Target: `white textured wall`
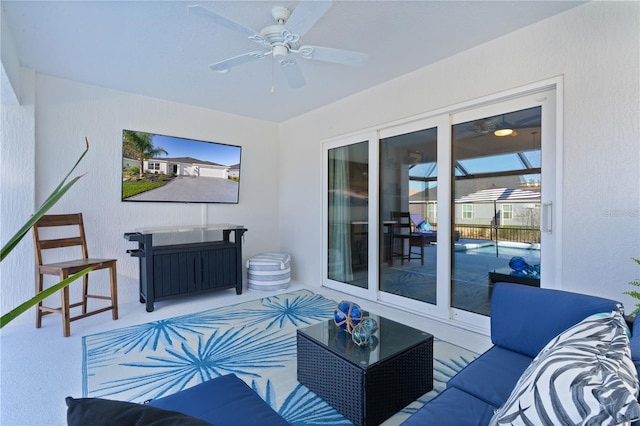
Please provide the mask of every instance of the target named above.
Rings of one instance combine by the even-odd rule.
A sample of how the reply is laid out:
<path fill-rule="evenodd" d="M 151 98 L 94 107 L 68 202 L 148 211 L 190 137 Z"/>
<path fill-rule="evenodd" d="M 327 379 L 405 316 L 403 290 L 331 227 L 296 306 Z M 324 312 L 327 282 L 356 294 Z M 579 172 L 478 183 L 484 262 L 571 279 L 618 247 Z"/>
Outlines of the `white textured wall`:
<path fill-rule="evenodd" d="M 138 300 L 138 260 L 126 254 L 126 250 L 137 246 L 123 239 L 123 234 L 139 227 L 200 224 L 204 216 L 207 223 L 235 223 L 245 225 L 249 231 L 245 234 L 244 259 L 259 252 L 277 250 L 279 246 L 278 221 L 278 128 L 276 124 L 82 84 L 44 76 L 36 76 L 36 96 L 35 121 L 27 116 L 33 113 L 33 106 L 15 107 L 14 112 L 3 105 L 2 158 L 2 237 L 5 242 L 5 230 L 21 224 L 25 216 L 33 212 L 33 189 L 35 184 L 35 204 L 40 205 L 73 165 L 84 148 L 84 137 L 88 137 L 91 148 L 74 175 L 86 173 L 50 212 L 55 213 L 80 211 L 84 214 L 90 255 L 117 258 L 119 297 L 121 303 Z M 239 204 L 121 203 L 121 149 L 123 129 L 132 129 L 243 146 Z M 33 252 L 30 244 L 25 244 L 20 260 L 10 264 L 3 262 L 1 300 L 3 313 L 33 295 Z M 107 274 L 98 273 L 91 279 L 104 289 L 107 285 Z M 17 319 L 15 323 L 33 320 L 35 314 L 31 311 Z M 6 175 L 17 181 L 15 186 L 4 180 Z M 18 130 L 14 131 L 5 128 L 7 122 Z M 5 173 L 5 164 L 14 170 Z"/>
<path fill-rule="evenodd" d="M 4 105 L 19 105 L 18 95 L 21 77 L 20 65 L 12 34 L 5 15 L 0 6 L 0 55 L 1 59 L 0 74 L 0 99 Z"/>
<path fill-rule="evenodd" d="M 627 281 L 640 276 L 639 268 L 628 258 L 640 256 L 640 77 L 639 58 L 640 2 L 592 2 L 369 90 L 284 123 L 281 135 L 281 164 L 284 171 L 280 184 L 281 249 L 295 253 L 299 280 L 314 285 L 320 284 L 322 258 L 321 247 L 321 140 L 412 116 L 557 76 L 564 76 L 564 155 L 562 191 L 564 195 L 562 241 L 563 288 L 618 299 L 631 306 L 633 300 L 621 293 L 628 289 Z M 301 215 L 297 204 L 307 206 Z"/>
<path fill-rule="evenodd" d="M 24 106 L 2 105 L 0 113 L 0 245 L 4 246 L 22 226 L 34 211 L 34 199 L 35 177 L 33 173 L 35 162 L 35 96 L 34 92 L 35 74 L 28 70 L 22 70 L 20 77 L 22 90 L 21 97 Z M 0 301 L 2 305 L 0 312 L 6 313 L 33 295 L 35 286 L 32 234 L 28 233 L 21 242 L 0 264 Z"/>

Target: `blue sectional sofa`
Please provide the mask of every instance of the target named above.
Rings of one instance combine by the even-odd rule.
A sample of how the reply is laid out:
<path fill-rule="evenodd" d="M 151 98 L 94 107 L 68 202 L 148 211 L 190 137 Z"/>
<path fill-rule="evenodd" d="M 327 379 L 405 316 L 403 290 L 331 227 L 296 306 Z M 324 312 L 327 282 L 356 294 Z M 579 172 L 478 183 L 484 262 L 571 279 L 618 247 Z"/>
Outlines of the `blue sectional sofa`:
<path fill-rule="evenodd" d="M 514 284 L 496 283 L 491 304 L 491 338 L 494 346 L 468 365 L 449 381 L 445 390 L 406 420 L 403 425 L 473 426 L 490 424 L 496 410 L 505 404 L 522 376 L 539 352 L 553 340 L 556 336 L 594 314 L 606 315 L 621 308 L 620 304 L 613 300 L 563 291 L 537 288 Z M 636 369 L 640 364 L 640 323 L 639 319 L 636 337 L 630 340 Z M 572 353 L 565 357 L 565 365 L 573 366 L 582 361 Z M 625 407 L 631 412 L 630 416 L 640 415 L 640 407 Z M 568 394 L 558 394 L 559 398 L 572 399 Z M 519 410 L 534 410 L 524 404 Z M 559 424 L 548 419 L 541 424 Z M 637 404 L 637 392 L 631 404 Z M 621 329 L 627 331 L 624 325 L 615 325 Z M 632 374 L 638 374 L 631 363 Z M 594 371 L 587 371 L 587 375 L 595 375 Z M 606 343 L 599 350 L 607 350 Z M 515 420 L 514 424 L 526 424 Z M 624 408 L 616 407 L 619 412 Z M 540 393 L 545 393 L 541 386 Z"/>
<path fill-rule="evenodd" d="M 615 373 L 629 372 L 618 385 L 633 381 L 634 391 L 624 388 L 601 392 L 601 382 L 609 382 L 609 376 L 594 385 L 585 386 L 587 397 L 569 390 L 556 392 L 559 399 L 572 401 L 572 397 L 581 403 L 590 398 L 601 398 L 613 416 L 623 414 L 629 419 L 640 418 L 637 371 L 640 367 L 640 316 L 633 327 L 637 333 L 629 340 L 626 326 L 619 312 L 621 305 L 613 300 L 556 290 L 543 289 L 510 283 L 497 283 L 494 288 L 491 305 L 491 338 L 494 346 L 474 360 L 448 382 L 446 389 L 406 420 L 403 425 L 436 426 L 484 426 L 490 424 L 497 409 L 507 414 L 507 420 L 498 424 L 512 424 L 507 408 L 520 387 L 528 384 L 526 379 L 542 377 L 554 368 L 563 373 L 575 366 L 586 369 L 581 379 L 602 378 L 607 372 L 600 367 L 623 360 L 624 364 L 614 364 Z M 213 379 L 172 395 L 141 404 L 90 398 L 79 399 L 67 398 L 69 426 L 118 424 L 166 426 L 172 425 L 193 426 L 212 424 L 219 426 L 239 426 L 243 425 L 280 426 L 289 424 L 239 378 L 232 374 Z M 568 351 L 561 343 L 568 340 L 573 343 L 586 339 L 588 344 L 581 345 L 597 352 L 587 354 L 596 361 L 580 354 L 571 346 Z M 538 418 L 528 423 L 515 420 L 513 424 L 556 425 L 569 423 L 546 418 Z M 550 390 L 535 382 L 533 388 L 544 396 L 553 395 L 557 389 Z M 516 399 L 516 415 L 523 410 L 530 418 L 531 407 Z M 542 365 L 544 373 L 530 373 L 532 367 Z M 617 424 L 621 422 L 595 421 L 587 424 Z"/>

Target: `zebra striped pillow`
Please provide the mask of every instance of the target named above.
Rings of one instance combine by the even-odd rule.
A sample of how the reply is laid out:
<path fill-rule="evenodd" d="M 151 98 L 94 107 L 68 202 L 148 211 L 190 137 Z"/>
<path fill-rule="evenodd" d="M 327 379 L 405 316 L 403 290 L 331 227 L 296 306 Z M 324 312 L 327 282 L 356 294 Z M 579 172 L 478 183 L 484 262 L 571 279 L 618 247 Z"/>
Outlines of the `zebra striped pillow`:
<path fill-rule="evenodd" d="M 591 316 L 557 336 L 544 347 L 524 372 L 505 404 L 497 410 L 489 425 L 613 425 L 626 424 L 640 418 L 640 405 L 637 400 L 639 386 L 637 372 L 631 358 L 629 343 L 624 320 L 620 312 Z"/>

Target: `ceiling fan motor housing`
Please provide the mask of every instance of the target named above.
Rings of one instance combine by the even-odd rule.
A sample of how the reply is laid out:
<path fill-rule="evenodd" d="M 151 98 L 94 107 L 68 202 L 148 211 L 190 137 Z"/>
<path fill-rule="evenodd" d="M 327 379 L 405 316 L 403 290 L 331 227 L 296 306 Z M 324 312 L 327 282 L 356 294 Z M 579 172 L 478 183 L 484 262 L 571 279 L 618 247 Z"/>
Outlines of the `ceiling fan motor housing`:
<path fill-rule="evenodd" d="M 297 50 L 300 46 L 299 42 L 301 38 L 297 35 L 292 33 L 281 24 L 273 25 L 264 28 L 260 33 L 265 38 L 265 47 L 269 49 L 273 49 L 273 56 L 279 56 L 286 55 L 290 49 Z"/>
<path fill-rule="evenodd" d="M 272 8 L 272 17 L 276 20 L 277 24 L 265 27 L 260 33 L 265 39 L 265 47 L 272 50 L 272 55 L 277 57 L 280 56 L 286 56 L 291 49 L 295 50 L 299 48 L 300 36 L 292 33 L 286 29 L 284 25 L 291 15 L 291 11 L 287 8 L 282 6 L 276 6 Z"/>

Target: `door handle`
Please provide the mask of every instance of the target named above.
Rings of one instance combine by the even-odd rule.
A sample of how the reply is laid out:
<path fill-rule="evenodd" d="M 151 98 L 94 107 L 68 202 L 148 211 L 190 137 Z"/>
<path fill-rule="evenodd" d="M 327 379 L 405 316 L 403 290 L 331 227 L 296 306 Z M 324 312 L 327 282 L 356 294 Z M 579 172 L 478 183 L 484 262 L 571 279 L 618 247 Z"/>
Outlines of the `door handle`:
<path fill-rule="evenodd" d="M 542 203 L 542 231 L 548 233 L 552 233 L 552 215 L 553 211 L 552 206 L 552 202 Z"/>

